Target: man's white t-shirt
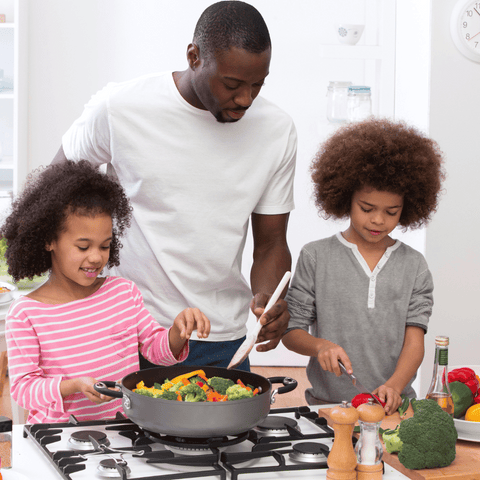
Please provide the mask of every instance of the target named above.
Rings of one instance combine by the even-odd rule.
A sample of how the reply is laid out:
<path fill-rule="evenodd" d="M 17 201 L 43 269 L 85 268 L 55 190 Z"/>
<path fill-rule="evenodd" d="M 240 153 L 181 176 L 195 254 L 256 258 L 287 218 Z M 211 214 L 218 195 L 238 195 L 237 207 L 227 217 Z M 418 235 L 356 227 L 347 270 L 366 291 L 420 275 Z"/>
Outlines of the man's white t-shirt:
<path fill-rule="evenodd" d="M 76 161 L 86 159 L 97 165 L 110 164 L 131 201 L 133 208 L 132 224 L 122 242 L 119 267 L 112 272 L 135 282 L 143 294 L 146 307 L 163 327 L 169 327 L 179 312 L 188 307 L 198 307 L 211 321 L 211 333 L 207 341 L 235 340 L 245 335 L 251 291 L 241 272 L 242 255 L 251 214 L 284 214 L 294 209 L 293 188 L 297 140 L 295 127 L 290 117 L 275 105 L 261 97 L 257 97 L 242 119 L 234 123 L 218 123 L 210 112 L 193 107 L 184 100 L 174 84 L 172 72 L 148 75 L 119 84 L 110 84 L 93 96 L 81 115 L 61 139 L 66 158 Z"/>

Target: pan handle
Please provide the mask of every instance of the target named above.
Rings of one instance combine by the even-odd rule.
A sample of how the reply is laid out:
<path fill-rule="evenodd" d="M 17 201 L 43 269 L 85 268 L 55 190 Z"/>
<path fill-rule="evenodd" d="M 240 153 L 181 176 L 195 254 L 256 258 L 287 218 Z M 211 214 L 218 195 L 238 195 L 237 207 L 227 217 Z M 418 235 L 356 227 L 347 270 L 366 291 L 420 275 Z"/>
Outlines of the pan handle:
<path fill-rule="evenodd" d="M 271 404 L 275 403 L 275 396 L 278 394 L 283 394 L 292 391 L 297 387 L 298 383 L 296 380 L 290 377 L 283 377 L 277 376 L 279 377 L 269 377 L 268 379 L 272 384 L 277 383 L 283 383 L 283 387 L 277 388 L 279 389 L 274 390 L 271 396 Z"/>
<path fill-rule="evenodd" d="M 94 384 L 94 389 L 99 393 L 112 397 L 117 398 L 123 398 L 123 393 L 121 390 L 121 385 L 120 385 L 113 381 L 102 381 Z M 120 390 L 112 390 L 112 388 L 117 388 Z"/>

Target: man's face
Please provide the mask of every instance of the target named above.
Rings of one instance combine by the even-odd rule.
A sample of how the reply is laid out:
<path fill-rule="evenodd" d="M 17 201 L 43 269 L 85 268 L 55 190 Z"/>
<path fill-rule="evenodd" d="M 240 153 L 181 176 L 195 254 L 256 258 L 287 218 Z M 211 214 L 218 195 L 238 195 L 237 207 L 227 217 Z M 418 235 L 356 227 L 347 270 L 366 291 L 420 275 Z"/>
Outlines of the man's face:
<path fill-rule="evenodd" d="M 246 50 L 232 47 L 228 50 L 217 53 L 215 57 L 206 62 L 202 57 L 199 61 L 199 65 L 195 68 L 192 85 L 195 93 L 202 106 L 207 110 L 211 112 L 218 121 L 223 123 L 230 122 L 235 122 L 241 119 L 259 93 L 269 72 L 271 53 L 270 48 L 259 54 L 247 52 Z"/>

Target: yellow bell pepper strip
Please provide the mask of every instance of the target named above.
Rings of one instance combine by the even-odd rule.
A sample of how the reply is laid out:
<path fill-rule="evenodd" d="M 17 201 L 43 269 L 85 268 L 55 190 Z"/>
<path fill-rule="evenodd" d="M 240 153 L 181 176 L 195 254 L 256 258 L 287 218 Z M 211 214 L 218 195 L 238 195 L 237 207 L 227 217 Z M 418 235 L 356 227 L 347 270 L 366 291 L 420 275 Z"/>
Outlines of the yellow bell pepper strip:
<path fill-rule="evenodd" d="M 170 383 L 175 384 L 183 380 L 183 379 L 187 379 L 196 375 L 205 377 L 206 376 L 204 371 L 202 370 L 196 370 L 198 371 L 189 372 L 189 373 L 178 376 L 171 380 Z"/>

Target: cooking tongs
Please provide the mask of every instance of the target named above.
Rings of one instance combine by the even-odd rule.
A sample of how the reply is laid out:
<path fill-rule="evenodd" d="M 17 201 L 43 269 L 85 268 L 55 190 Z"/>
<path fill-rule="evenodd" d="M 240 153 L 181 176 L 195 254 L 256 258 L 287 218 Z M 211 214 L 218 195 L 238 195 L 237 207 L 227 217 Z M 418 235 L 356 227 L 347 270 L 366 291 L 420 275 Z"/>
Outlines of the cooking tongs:
<path fill-rule="evenodd" d="M 353 374 L 349 374 L 346 369 L 346 368 L 340 360 L 338 360 L 338 363 L 342 372 L 346 375 L 351 379 L 353 384 L 357 389 L 360 393 L 365 393 L 371 396 L 375 402 L 379 404 L 383 409 L 383 406 L 376 396 L 374 395 L 361 384 Z"/>

